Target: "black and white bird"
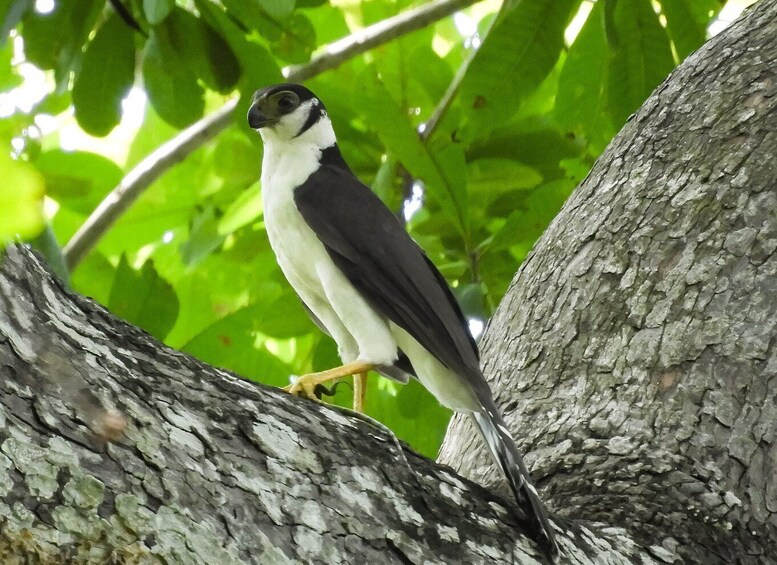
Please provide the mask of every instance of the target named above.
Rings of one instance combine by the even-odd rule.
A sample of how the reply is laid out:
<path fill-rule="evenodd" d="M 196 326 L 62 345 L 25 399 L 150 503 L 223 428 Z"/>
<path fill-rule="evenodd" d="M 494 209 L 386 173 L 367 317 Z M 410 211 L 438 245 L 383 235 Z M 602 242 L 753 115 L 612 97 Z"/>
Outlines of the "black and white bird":
<path fill-rule="evenodd" d="M 472 416 L 491 454 L 506 477 L 518 503 L 522 520 L 529 534 L 551 555 L 558 551 L 544 508 L 529 478 L 529 474 L 499 412 L 480 369 L 478 350 L 459 307 L 443 277 L 384 203 L 350 171 L 337 146 L 333 127 L 322 102 L 307 88 L 294 84 L 280 84 L 256 91 L 247 116 L 250 127 L 260 132 L 264 145 L 261 180 L 265 227 L 280 267 L 318 325 L 334 339 L 344 366 L 301 377 L 289 390 L 312 396 L 317 384 L 349 375 L 356 377 L 373 369 L 384 375 L 404 382 L 415 377 L 446 407 Z M 364 387 L 355 391 L 357 409 Z"/>

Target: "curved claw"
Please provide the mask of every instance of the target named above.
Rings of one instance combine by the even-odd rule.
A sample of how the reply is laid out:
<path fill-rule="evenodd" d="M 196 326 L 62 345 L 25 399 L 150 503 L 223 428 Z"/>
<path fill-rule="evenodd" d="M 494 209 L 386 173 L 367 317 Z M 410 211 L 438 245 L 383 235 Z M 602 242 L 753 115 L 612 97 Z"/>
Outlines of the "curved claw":
<path fill-rule="evenodd" d="M 357 411 L 363 411 L 364 386 L 366 378 L 366 372 L 374 368 L 372 364 L 357 361 L 332 369 L 317 373 L 313 373 L 301 376 L 293 383 L 283 388 L 285 392 L 320 402 L 321 394 L 332 395 L 336 385 L 330 390 L 323 386 L 322 383 L 333 381 L 346 376 L 356 375 L 355 385 L 360 390 L 356 391 L 354 407 Z"/>
<path fill-rule="evenodd" d="M 321 385 L 313 379 L 307 379 L 304 376 L 299 378 L 293 383 L 283 388 L 284 391 L 294 395 L 316 401 L 320 401 L 320 396 L 316 392 L 317 387 Z"/>

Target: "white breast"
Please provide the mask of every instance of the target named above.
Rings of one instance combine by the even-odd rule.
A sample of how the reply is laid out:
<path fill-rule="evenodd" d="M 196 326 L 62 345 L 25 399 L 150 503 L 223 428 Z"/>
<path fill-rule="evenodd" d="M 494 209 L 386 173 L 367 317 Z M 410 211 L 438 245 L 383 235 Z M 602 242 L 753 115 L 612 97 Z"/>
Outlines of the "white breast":
<path fill-rule="evenodd" d="M 302 184 L 318 166 L 318 153 L 313 146 L 302 147 L 297 151 L 277 152 L 272 144 L 266 144 L 261 181 L 265 225 L 271 245 L 284 274 L 300 296 L 308 303 L 322 292 L 320 282 L 315 273 L 315 265 L 328 257 L 325 248 L 305 222 L 294 203 L 294 188 Z"/>
<path fill-rule="evenodd" d="M 391 365 L 396 360 L 397 346 L 386 319 L 372 308 L 335 265 L 322 243 L 303 219 L 294 201 L 294 190 L 303 183 L 318 169 L 321 150 L 334 144 L 334 134 L 328 119 L 324 117 L 301 137 L 288 140 L 279 139 L 271 132 L 262 132 L 265 148 L 261 177 L 265 225 L 271 245 L 281 268 L 293 288 L 337 343 L 339 353 L 344 362 L 358 360 L 379 365 Z"/>

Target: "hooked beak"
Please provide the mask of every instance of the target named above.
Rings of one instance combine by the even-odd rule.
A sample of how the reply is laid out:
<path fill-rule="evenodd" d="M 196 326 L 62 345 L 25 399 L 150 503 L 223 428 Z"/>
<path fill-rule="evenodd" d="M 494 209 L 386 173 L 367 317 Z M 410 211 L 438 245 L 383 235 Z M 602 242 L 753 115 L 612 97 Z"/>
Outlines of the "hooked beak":
<path fill-rule="evenodd" d="M 247 118 L 249 126 L 253 129 L 259 129 L 271 124 L 272 120 L 262 112 L 256 101 L 250 107 L 248 111 Z"/>

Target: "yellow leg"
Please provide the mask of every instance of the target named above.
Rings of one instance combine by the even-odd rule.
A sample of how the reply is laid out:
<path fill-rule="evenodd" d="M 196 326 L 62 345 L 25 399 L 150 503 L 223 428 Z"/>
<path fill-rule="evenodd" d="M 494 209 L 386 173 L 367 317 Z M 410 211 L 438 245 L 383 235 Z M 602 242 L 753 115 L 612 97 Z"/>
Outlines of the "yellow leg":
<path fill-rule="evenodd" d="M 315 390 L 316 386 L 323 383 L 359 373 L 365 373 L 375 367 L 371 364 L 357 361 L 345 365 L 317 373 L 313 373 L 301 376 L 292 384 L 282 389 L 287 392 L 312 399 L 316 399 Z"/>
<path fill-rule="evenodd" d="M 368 373 L 366 371 L 354 374 L 353 379 L 354 385 L 353 410 L 360 413 L 364 413 L 365 398 L 366 394 L 367 380 Z"/>

